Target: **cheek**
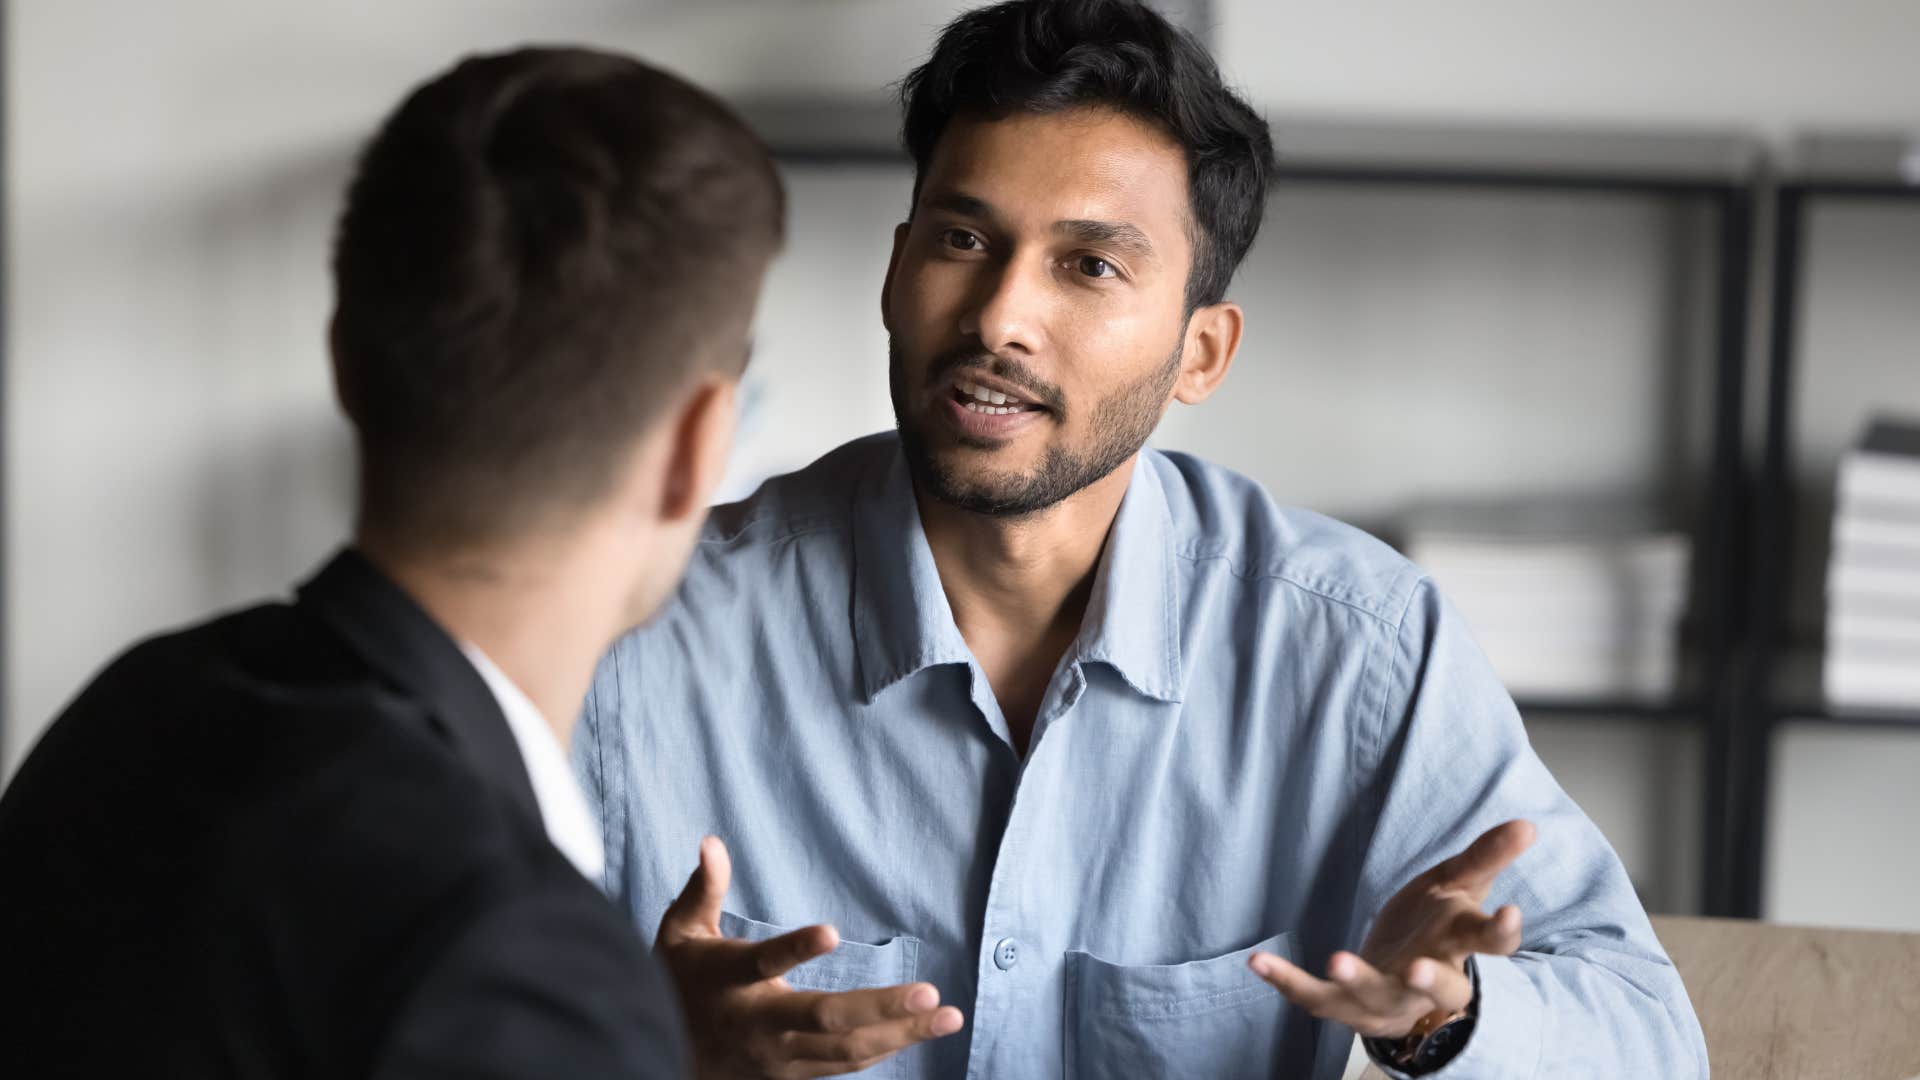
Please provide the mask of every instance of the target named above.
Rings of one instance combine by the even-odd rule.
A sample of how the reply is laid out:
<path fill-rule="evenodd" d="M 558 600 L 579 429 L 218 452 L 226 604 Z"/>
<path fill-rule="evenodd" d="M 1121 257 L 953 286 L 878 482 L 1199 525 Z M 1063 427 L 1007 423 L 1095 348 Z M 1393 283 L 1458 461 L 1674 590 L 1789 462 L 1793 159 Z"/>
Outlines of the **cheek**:
<path fill-rule="evenodd" d="M 1159 315 L 1116 295 L 1110 302 L 1064 305 L 1056 316 L 1055 337 L 1067 367 L 1093 388 L 1112 387 L 1131 382 L 1147 370 L 1162 363 L 1175 340 L 1174 331 L 1165 327 Z"/>
<path fill-rule="evenodd" d="M 932 324 L 949 323 L 958 317 L 967 296 L 968 278 L 964 264 L 923 260 L 909 260 L 902 263 L 894 277 L 890 299 L 893 316 L 903 330 L 916 330 Z"/>
<path fill-rule="evenodd" d="M 1116 396 L 1135 390 L 1165 368 L 1170 356 L 1180 347 L 1184 330 L 1177 320 L 1139 306 L 1116 304 L 1105 307 L 1087 306 L 1066 317 L 1057 340 L 1069 343 L 1059 351 L 1061 388 L 1078 407 L 1071 410 L 1073 428 L 1088 419 L 1096 407 Z"/>

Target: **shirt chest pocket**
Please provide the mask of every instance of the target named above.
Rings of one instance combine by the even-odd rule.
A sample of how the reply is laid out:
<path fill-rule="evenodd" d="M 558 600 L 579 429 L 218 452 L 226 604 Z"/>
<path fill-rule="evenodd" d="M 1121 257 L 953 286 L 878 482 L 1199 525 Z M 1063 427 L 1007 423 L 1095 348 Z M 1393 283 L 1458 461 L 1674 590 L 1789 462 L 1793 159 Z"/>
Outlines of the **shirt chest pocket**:
<path fill-rule="evenodd" d="M 920 939 L 898 935 L 880 944 L 867 944 L 843 939 L 834 952 L 793 968 L 784 978 L 797 990 L 833 992 L 886 987 L 915 981 Z M 766 940 L 799 928 L 780 926 L 743 917 L 723 909 L 718 924 L 724 936 L 753 941 Z M 909 1076 L 920 1048 L 911 1048 L 853 1076 L 879 1079 Z"/>
<path fill-rule="evenodd" d="M 1175 965 L 1120 965 L 1082 951 L 1065 954 L 1065 1060 L 1067 1076 L 1081 1080 L 1105 1077 L 1206 1077 L 1218 1080 L 1307 1075 L 1311 1069 L 1311 1030 L 1303 1023 L 1288 1031 L 1288 1011 L 1282 995 L 1247 969 L 1247 959 L 1257 950 L 1296 960 L 1294 935 L 1285 932 L 1226 955 Z M 1298 1060 L 1282 1058 L 1283 1051 L 1290 1051 Z"/>

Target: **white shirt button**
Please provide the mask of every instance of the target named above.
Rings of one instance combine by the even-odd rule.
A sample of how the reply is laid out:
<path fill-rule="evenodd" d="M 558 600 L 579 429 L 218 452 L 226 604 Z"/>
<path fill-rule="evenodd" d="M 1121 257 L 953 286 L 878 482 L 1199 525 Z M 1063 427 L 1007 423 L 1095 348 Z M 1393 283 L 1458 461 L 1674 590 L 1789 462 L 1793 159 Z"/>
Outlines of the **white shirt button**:
<path fill-rule="evenodd" d="M 1000 940 L 995 947 L 993 956 L 996 966 L 1001 970 L 1005 971 L 1010 970 L 1017 965 L 1019 957 L 1019 944 L 1015 939 L 1008 937 Z"/>

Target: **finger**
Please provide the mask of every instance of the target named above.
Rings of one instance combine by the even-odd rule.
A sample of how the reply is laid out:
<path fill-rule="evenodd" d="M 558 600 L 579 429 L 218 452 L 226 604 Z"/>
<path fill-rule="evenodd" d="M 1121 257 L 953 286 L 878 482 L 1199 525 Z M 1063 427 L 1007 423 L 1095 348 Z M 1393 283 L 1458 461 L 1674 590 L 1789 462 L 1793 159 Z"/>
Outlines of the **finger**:
<path fill-rule="evenodd" d="M 833 952 L 841 942 L 834 927 L 822 924 L 802 928 L 754 944 L 746 951 L 747 977 L 744 981 L 754 982 L 780 977 L 800 964 Z"/>
<path fill-rule="evenodd" d="M 1521 917 L 1518 907 L 1506 904 L 1490 915 L 1473 910 L 1459 911 L 1447 923 L 1440 940 L 1423 950 L 1430 955 L 1452 954 L 1463 959 L 1466 954 L 1479 953 L 1510 956 L 1521 944 Z"/>
<path fill-rule="evenodd" d="M 1451 1012 L 1463 1011 L 1470 1004 L 1473 996 L 1472 983 L 1463 966 L 1453 966 L 1431 958 L 1418 958 L 1408 965 L 1406 979 L 1408 985 L 1420 991 L 1439 1007 Z"/>
<path fill-rule="evenodd" d="M 1344 992 L 1334 984 L 1317 978 L 1292 963 L 1269 953 L 1256 952 L 1249 959 L 1249 967 L 1258 976 L 1273 986 L 1292 1003 L 1318 1014 L 1321 1009 L 1331 1007 L 1343 998 Z"/>
<path fill-rule="evenodd" d="M 680 895 L 671 903 L 662 918 L 659 936 L 665 943 L 672 944 L 690 937 L 719 935 L 718 921 L 724 897 L 730 885 L 730 858 L 724 844 L 717 836 L 707 836 L 700 843 L 698 864 Z"/>
<path fill-rule="evenodd" d="M 1358 956 L 1348 952 L 1337 952 L 1328 961 L 1328 979 L 1347 993 L 1350 998 L 1375 1017 L 1388 1018 L 1410 1013 L 1416 1017 L 1433 1008 L 1433 1004 L 1423 991 L 1394 976 L 1384 974 Z"/>
<path fill-rule="evenodd" d="M 940 1000 L 938 990 L 929 983 L 915 983 L 881 988 L 834 992 L 794 992 L 771 998 L 757 1010 L 761 1021 L 775 1028 L 800 1033 L 836 1034 L 890 1021 L 926 1016 L 936 1010 Z"/>
<path fill-rule="evenodd" d="M 948 1006 L 919 1015 L 865 1026 L 851 1031 L 831 1034 L 791 1033 L 781 1040 L 793 1061 L 804 1069 L 809 1066 L 827 1066 L 833 1071 L 858 1071 L 919 1043 L 957 1033 L 965 1022 L 959 1009 Z"/>
<path fill-rule="evenodd" d="M 748 986 L 777 978 L 798 964 L 833 951 L 839 943 L 837 932 L 830 926 L 818 925 L 799 929 L 763 942 L 701 936 L 678 942 L 662 942 L 678 946 L 669 959 L 676 970 L 691 972 L 701 981 L 732 988 Z M 782 993 L 791 993 L 782 983 Z"/>
<path fill-rule="evenodd" d="M 1536 833 L 1532 823 L 1522 820 L 1513 820 L 1494 827 L 1481 835 L 1465 850 L 1435 867 L 1432 873 L 1436 882 L 1464 889 L 1483 899 L 1498 875 L 1534 842 Z"/>
<path fill-rule="evenodd" d="M 1362 1004 L 1347 988 L 1333 982 L 1317 979 L 1291 963 L 1269 954 L 1257 953 L 1248 961 L 1254 971 L 1275 987 L 1290 1001 L 1318 1017 L 1335 1021 L 1366 1035 L 1393 1035 L 1406 1031 L 1426 1009 L 1415 1003 L 1393 1014 L 1383 1014 Z"/>
<path fill-rule="evenodd" d="M 1501 906 L 1481 929 L 1480 940 L 1474 951 L 1490 954 L 1506 956 L 1518 951 L 1522 942 L 1523 918 L 1520 910 L 1517 906 L 1509 904 Z"/>

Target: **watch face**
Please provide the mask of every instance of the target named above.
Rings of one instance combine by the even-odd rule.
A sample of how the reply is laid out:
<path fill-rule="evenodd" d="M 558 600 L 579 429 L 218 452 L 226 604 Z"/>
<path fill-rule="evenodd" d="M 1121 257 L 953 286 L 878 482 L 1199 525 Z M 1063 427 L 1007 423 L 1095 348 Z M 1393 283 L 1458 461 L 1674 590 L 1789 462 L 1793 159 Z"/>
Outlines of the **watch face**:
<path fill-rule="evenodd" d="M 1474 1026 L 1475 1018 L 1468 1016 L 1455 1019 L 1434 1030 L 1422 1042 L 1414 1056 L 1413 1065 L 1423 1070 L 1438 1068 L 1451 1060 L 1465 1044 Z"/>

